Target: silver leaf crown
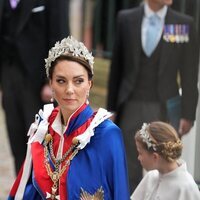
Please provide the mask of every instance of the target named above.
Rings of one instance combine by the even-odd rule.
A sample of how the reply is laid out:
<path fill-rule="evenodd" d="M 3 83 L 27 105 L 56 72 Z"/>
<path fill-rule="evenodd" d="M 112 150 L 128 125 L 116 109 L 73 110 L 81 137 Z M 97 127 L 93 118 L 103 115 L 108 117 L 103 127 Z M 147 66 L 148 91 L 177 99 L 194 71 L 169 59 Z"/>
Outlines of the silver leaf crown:
<path fill-rule="evenodd" d="M 157 144 L 154 144 L 152 139 L 148 131 L 147 130 L 147 129 L 149 125 L 150 124 L 145 123 L 144 122 L 140 131 L 139 132 L 140 137 L 141 135 L 142 141 L 146 143 L 149 150 L 151 147 L 152 147 L 155 152 L 157 150 L 156 145 Z"/>
<path fill-rule="evenodd" d="M 71 36 L 67 36 L 69 37 L 65 38 L 59 42 L 59 41 L 55 43 L 55 46 L 50 49 L 48 54 L 48 58 L 45 59 L 45 65 L 47 77 L 49 77 L 49 70 L 51 66 L 52 62 L 56 60 L 56 58 L 60 57 L 62 55 L 69 55 L 75 57 L 84 59 L 89 65 L 91 69 L 92 74 L 93 74 L 93 70 L 94 58 L 92 55 L 92 53 L 90 53 L 83 43 L 78 41 L 74 38 Z"/>

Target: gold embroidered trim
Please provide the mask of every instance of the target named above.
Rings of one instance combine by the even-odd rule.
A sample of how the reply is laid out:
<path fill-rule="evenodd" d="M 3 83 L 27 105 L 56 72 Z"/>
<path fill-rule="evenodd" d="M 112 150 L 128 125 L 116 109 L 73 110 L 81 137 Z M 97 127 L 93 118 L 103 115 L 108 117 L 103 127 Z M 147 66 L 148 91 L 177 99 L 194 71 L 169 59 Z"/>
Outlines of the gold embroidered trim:
<path fill-rule="evenodd" d="M 102 186 L 94 193 L 96 194 L 91 195 L 91 194 L 83 190 L 83 188 L 81 188 L 80 200 L 104 200 L 104 192 Z"/>

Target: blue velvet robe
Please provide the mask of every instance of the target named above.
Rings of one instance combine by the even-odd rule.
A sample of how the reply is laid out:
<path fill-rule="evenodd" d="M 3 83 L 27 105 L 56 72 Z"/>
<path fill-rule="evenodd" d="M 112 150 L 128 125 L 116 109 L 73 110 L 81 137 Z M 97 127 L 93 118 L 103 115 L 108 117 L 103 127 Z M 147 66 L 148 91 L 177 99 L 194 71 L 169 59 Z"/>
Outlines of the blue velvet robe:
<path fill-rule="evenodd" d="M 122 135 L 120 130 L 111 120 L 107 119 L 94 129 L 94 135 L 86 146 L 78 152 L 71 162 L 70 165 L 63 176 L 60 181 L 59 190 L 60 200 L 80 200 L 81 189 L 93 196 L 101 187 L 104 193 L 104 200 L 126 200 L 130 199 L 127 177 L 126 159 Z M 52 182 L 46 171 L 46 169 L 43 165 L 44 161 L 44 147 L 40 143 L 36 144 L 33 144 L 32 148 L 33 166 L 32 172 L 25 190 L 23 200 L 35 200 L 46 199 L 46 192 L 51 192 L 47 189 L 52 187 Z M 65 139 L 66 147 L 67 149 L 67 144 L 71 143 L 70 139 L 73 134 L 78 135 L 82 134 L 89 125 L 95 114 L 88 104 L 84 104 L 79 110 L 75 112 L 71 118 L 67 129 L 65 133 Z M 57 151 L 59 142 L 59 135 L 53 130 L 51 126 L 60 109 L 54 109 L 54 110 L 49 118 L 50 123 L 49 130 L 54 139 L 54 151 Z M 20 173 L 18 179 L 14 185 L 10 193 L 9 200 L 14 199 L 16 190 L 20 179 Z"/>

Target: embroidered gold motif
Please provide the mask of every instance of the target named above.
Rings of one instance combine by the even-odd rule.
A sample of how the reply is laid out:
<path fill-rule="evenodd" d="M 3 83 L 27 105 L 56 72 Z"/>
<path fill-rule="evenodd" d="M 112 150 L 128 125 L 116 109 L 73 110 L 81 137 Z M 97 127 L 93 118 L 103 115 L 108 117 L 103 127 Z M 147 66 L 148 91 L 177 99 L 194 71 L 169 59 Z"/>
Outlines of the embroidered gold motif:
<path fill-rule="evenodd" d="M 83 188 L 81 188 L 80 200 L 104 200 L 104 192 L 101 186 L 95 193 L 96 194 L 91 195 L 91 194 L 83 190 Z"/>

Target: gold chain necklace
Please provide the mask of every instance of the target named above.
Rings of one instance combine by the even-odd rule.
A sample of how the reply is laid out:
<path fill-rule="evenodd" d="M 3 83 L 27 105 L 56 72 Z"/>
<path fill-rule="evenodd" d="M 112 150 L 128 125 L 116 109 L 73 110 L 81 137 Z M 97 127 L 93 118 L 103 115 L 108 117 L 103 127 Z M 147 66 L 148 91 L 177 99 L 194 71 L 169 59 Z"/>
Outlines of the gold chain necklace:
<path fill-rule="evenodd" d="M 64 172 L 70 164 L 71 161 L 78 152 L 77 146 L 80 144 L 78 142 L 75 138 L 72 142 L 72 144 L 69 149 L 63 156 L 61 159 L 56 159 L 54 154 L 53 153 L 53 139 L 51 135 L 49 134 L 48 133 L 45 137 L 44 146 L 44 154 L 45 158 L 44 162 L 47 172 L 53 183 L 52 190 L 51 194 L 47 192 L 46 193 L 46 199 L 55 199 L 59 200 L 60 199 L 60 195 L 56 194 L 58 193 L 57 189 L 58 190 L 59 179 L 60 179 Z M 48 156 L 50 155 L 54 163 L 55 170 L 53 172 L 50 166 Z M 60 169 L 60 167 L 61 163 L 66 159 L 64 166 Z M 50 153 L 49 153 L 47 145 L 49 144 Z M 71 152 L 71 156 L 70 154 Z"/>

